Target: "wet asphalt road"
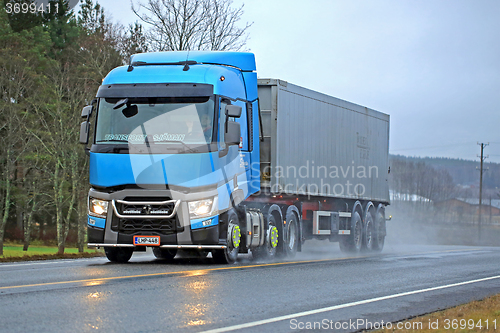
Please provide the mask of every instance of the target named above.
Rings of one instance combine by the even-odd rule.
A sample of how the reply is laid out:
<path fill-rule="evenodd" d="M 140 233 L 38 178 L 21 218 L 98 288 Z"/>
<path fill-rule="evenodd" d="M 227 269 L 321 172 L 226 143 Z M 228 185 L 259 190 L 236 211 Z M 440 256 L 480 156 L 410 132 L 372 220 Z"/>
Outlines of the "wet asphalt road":
<path fill-rule="evenodd" d="M 368 320 L 372 323 L 391 322 L 467 302 L 500 292 L 500 248 L 490 247 L 388 245 L 382 254 L 370 256 L 347 257 L 340 252 L 336 243 L 312 242 L 292 260 L 268 263 L 252 261 L 251 256 L 243 256 L 237 264 L 226 266 L 214 265 L 210 259 L 177 259 L 173 265 L 156 260 L 151 253 L 136 253 L 129 264 L 113 264 L 102 258 L 0 264 L 0 332 L 189 332 L 237 330 L 245 332 L 295 332 L 313 322 L 329 323 L 324 328 L 344 327 L 344 331 L 358 331 Z M 351 325 L 355 320 L 363 320 L 358 326 Z"/>

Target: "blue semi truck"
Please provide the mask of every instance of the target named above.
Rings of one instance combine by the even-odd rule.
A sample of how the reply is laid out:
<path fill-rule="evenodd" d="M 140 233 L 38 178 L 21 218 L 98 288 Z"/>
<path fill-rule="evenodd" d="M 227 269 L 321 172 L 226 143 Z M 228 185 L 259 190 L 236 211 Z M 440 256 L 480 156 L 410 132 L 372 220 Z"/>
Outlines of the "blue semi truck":
<path fill-rule="evenodd" d="M 138 53 L 131 57 L 129 65 L 113 69 L 104 79 L 92 103 L 83 109 L 80 139 L 90 157 L 90 189 L 88 197 L 88 247 L 103 247 L 109 261 L 127 262 L 135 251 L 144 251 L 151 246 L 157 259 L 172 260 L 180 250 L 202 256 L 211 254 L 216 263 L 234 263 L 239 253 L 251 252 L 254 257 L 294 256 L 309 238 L 339 242 L 341 250 L 351 252 L 382 250 L 386 233 L 385 207 L 389 202 L 387 178 L 388 168 L 389 115 L 276 79 L 258 79 L 254 54 L 238 52 L 179 52 Z"/>

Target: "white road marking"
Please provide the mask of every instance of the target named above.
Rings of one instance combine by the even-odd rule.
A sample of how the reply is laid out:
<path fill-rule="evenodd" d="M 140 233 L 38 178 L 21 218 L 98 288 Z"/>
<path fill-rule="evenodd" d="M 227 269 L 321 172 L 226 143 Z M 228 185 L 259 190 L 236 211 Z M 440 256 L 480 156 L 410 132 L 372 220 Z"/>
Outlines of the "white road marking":
<path fill-rule="evenodd" d="M 500 279 L 500 275 L 490 277 L 472 280 L 456 283 L 440 286 L 412 291 L 390 295 L 364 300 L 348 303 L 327 307 L 291 314 L 267 319 L 247 323 L 214 329 L 201 332 L 202 333 L 216 333 L 227 332 L 267 324 L 290 319 L 326 312 L 360 305 L 396 298 L 406 296 L 438 290 L 460 286 L 497 279 Z"/>
<path fill-rule="evenodd" d="M 25 263 L 4 264 L 0 264 L 0 268 L 11 267 L 31 266 L 36 265 L 44 265 L 57 264 L 62 265 L 60 264 L 76 263 L 80 263 L 84 261 L 91 261 L 97 259 L 95 258 L 103 259 L 105 257 L 97 257 L 93 258 L 89 258 L 67 259 L 56 259 L 53 261 L 45 261 L 43 260 Z"/>

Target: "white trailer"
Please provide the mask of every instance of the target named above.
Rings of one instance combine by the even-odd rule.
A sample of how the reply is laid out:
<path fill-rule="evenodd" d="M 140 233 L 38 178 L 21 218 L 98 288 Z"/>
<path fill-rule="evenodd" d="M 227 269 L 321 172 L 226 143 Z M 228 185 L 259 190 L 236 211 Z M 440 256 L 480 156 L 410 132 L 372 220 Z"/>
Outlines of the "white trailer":
<path fill-rule="evenodd" d="M 275 205 L 273 220 L 278 227 L 282 252 L 294 253 L 294 245 L 299 250 L 306 239 L 316 238 L 338 241 L 342 250 L 352 252 L 363 250 L 372 251 L 382 250 L 386 233 L 385 222 L 385 206 L 389 204 L 388 175 L 389 115 L 349 102 L 276 79 L 258 79 L 258 90 L 261 124 L 260 162 L 261 192 L 248 200 L 256 203 L 248 206 L 265 212 L 265 216 L 271 217 L 263 206 Z M 297 218 L 297 228 L 290 231 L 291 226 L 286 219 Z M 294 218 L 290 211 L 290 207 L 297 207 Z M 300 240 L 295 245 L 291 238 Z"/>

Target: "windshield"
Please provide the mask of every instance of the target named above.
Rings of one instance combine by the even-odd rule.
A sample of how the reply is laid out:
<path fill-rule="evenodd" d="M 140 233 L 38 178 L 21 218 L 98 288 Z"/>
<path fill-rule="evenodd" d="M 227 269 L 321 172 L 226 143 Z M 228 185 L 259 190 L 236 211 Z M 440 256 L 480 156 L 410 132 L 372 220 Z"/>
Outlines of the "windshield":
<path fill-rule="evenodd" d="M 100 98 L 97 119 L 95 142 L 101 144 L 126 143 L 130 145 L 153 145 L 192 146 L 212 143 L 215 106 L 213 98 L 153 98 Z"/>

